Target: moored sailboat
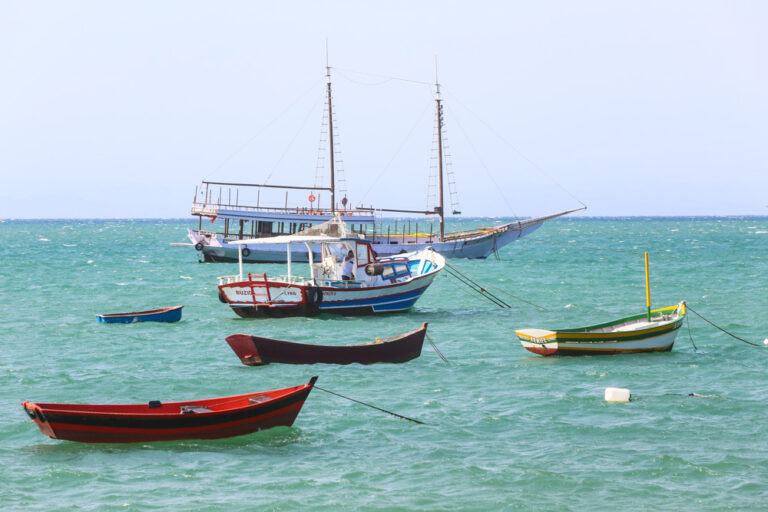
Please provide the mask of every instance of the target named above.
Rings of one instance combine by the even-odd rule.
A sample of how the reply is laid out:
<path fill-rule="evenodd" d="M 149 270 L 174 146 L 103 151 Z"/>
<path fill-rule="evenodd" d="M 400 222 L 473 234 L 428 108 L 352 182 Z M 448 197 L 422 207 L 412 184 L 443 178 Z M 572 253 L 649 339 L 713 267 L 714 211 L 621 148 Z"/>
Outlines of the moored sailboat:
<path fill-rule="evenodd" d="M 200 252 L 203 262 L 237 262 L 242 257 L 246 263 L 286 262 L 285 254 L 279 245 L 267 243 L 248 243 L 239 251 L 243 240 L 268 238 L 293 234 L 307 227 L 328 221 L 337 215 L 342 215 L 353 231 L 361 235 L 374 246 L 380 257 L 432 248 L 447 258 L 486 258 L 504 246 L 535 231 L 547 221 L 581 210 L 585 207 L 509 222 L 500 225 L 446 233 L 446 212 L 444 183 L 445 165 L 443 133 L 444 129 L 443 108 L 439 82 L 435 78 L 435 95 L 437 130 L 437 203 L 433 207 L 421 210 L 363 207 L 352 208 L 345 195 L 337 202 L 334 140 L 330 66 L 326 66 L 327 90 L 326 101 L 328 124 L 330 183 L 328 187 L 289 186 L 203 181 L 200 190 L 196 191 L 191 213 L 198 218 L 197 230 L 189 230 L 190 245 Z M 240 204 L 239 189 L 254 187 L 258 189 L 286 189 L 286 203 L 282 208 L 260 206 L 258 199 L 256 204 Z M 383 222 L 375 220 L 387 214 L 424 216 L 427 220 L 422 226 L 430 225 L 429 233 L 420 233 L 418 228 L 406 231 L 404 224 L 401 233 L 388 227 L 385 231 Z M 288 190 L 304 190 L 308 195 L 309 205 L 288 207 L 287 194 Z M 223 222 L 223 231 L 218 232 L 203 228 L 203 218 Z M 297 247 L 292 260 L 308 262 L 307 248 Z M 319 192 L 327 192 L 331 203 L 326 207 L 319 207 Z M 223 187 L 230 189 L 224 201 Z M 319 246 L 311 248 L 318 257 Z M 218 199 L 214 198 L 217 185 L 219 189 Z"/>

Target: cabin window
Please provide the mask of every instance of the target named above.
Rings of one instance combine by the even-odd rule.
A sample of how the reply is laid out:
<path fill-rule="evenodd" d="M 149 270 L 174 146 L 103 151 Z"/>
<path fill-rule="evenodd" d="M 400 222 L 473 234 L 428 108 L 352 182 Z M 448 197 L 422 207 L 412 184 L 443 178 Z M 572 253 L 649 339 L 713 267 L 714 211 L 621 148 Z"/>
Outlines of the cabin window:
<path fill-rule="evenodd" d="M 371 263 L 370 259 L 368 256 L 368 244 L 357 244 L 357 267 L 361 267 L 370 263 Z"/>
<path fill-rule="evenodd" d="M 406 275 L 410 273 L 407 264 L 403 263 L 398 263 L 394 265 L 394 271 L 397 276 Z"/>
<path fill-rule="evenodd" d="M 370 245 L 361 243 L 357 243 L 357 266 L 360 267 L 376 262 L 376 254 L 373 250 Z"/>
<path fill-rule="evenodd" d="M 256 229 L 259 234 L 273 234 L 273 222 L 259 221 L 256 224 Z"/>
<path fill-rule="evenodd" d="M 361 243 L 357 243 L 357 266 L 362 267 L 371 263 L 376 263 L 376 254 L 373 250 L 370 245 Z"/>
<path fill-rule="evenodd" d="M 395 272 L 393 267 L 389 265 L 388 265 L 384 267 L 382 274 L 382 278 L 384 279 L 388 279 L 393 277 Z"/>

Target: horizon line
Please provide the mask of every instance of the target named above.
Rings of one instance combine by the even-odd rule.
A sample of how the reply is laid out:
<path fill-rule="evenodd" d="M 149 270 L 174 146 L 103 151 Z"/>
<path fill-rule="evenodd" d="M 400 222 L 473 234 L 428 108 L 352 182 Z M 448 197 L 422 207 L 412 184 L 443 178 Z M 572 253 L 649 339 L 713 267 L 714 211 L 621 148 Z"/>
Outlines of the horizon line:
<path fill-rule="evenodd" d="M 609 215 L 591 216 L 583 215 L 571 217 L 564 216 L 549 220 L 546 222 L 559 221 L 567 221 L 581 219 L 695 219 L 699 218 L 712 219 L 732 219 L 745 218 L 768 219 L 768 215 L 750 214 L 712 214 L 708 215 L 696 214 L 678 214 L 674 215 Z M 187 217 L 41 217 L 39 218 L 0 218 L 0 223 L 26 221 L 159 221 L 195 221 Z M 503 220 L 507 219 L 524 220 L 531 217 L 499 216 L 479 216 L 477 217 L 456 217 L 445 219 L 454 221 L 488 219 L 493 220 Z M 422 217 L 413 217 L 402 216 L 398 217 L 382 217 L 386 219 L 418 219 Z M 435 220 L 425 220 L 425 222 L 438 222 Z"/>

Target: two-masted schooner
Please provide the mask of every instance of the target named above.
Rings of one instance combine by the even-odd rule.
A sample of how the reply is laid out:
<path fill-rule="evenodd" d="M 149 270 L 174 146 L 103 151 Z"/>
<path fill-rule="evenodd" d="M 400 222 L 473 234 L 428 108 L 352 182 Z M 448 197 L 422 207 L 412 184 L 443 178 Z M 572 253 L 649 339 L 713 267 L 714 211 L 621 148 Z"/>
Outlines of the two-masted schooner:
<path fill-rule="evenodd" d="M 194 246 L 205 262 L 238 262 L 238 240 L 273 237 L 294 234 L 312 225 L 326 222 L 338 215 L 349 225 L 352 232 L 363 236 L 381 257 L 421 250 L 428 246 L 448 258 L 486 258 L 504 246 L 538 229 L 546 221 L 584 208 L 568 210 L 545 216 L 525 219 L 490 227 L 480 227 L 466 231 L 445 233 L 444 153 L 443 132 L 444 128 L 443 107 L 439 81 L 435 78 L 435 95 L 437 127 L 437 203 L 432 209 L 416 210 L 364 207 L 351 207 L 345 195 L 337 202 L 331 67 L 326 65 L 327 97 L 326 101 L 330 176 L 329 187 L 218 182 L 204 180 L 196 191 L 190 214 L 198 218 L 197 230 L 187 230 L 191 244 L 174 244 Z M 281 189 L 286 191 L 286 201 L 283 207 L 266 207 L 259 204 L 239 204 L 239 189 L 252 187 L 259 189 Z M 285 263 L 287 254 L 281 244 L 261 243 L 243 246 L 242 257 L 245 262 L 266 262 Z M 384 228 L 381 221 L 377 227 L 376 218 L 387 214 L 397 214 L 424 217 L 431 222 L 401 224 L 400 229 Z M 302 190 L 308 193 L 309 207 L 289 206 L 287 199 L 289 190 Z M 308 261 L 307 248 L 297 246 L 293 261 Z M 330 198 L 327 208 L 319 206 L 319 194 L 327 191 Z M 223 230 L 213 231 L 202 219 L 223 223 Z M 312 248 L 316 258 L 320 255 L 320 246 Z M 223 191 L 227 188 L 227 199 L 223 200 Z M 435 229 L 435 216 L 439 227 Z"/>

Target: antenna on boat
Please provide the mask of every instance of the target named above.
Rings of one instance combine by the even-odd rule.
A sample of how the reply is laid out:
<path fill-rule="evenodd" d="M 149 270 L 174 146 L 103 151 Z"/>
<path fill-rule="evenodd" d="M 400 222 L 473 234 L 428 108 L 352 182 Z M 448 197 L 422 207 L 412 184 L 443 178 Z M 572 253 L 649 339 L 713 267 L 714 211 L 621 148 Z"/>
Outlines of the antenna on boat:
<path fill-rule="evenodd" d="M 437 121 L 438 151 L 438 162 L 439 206 L 440 241 L 444 241 L 444 204 L 443 181 L 443 155 L 442 132 L 443 123 L 441 98 L 440 91 L 440 87 L 438 78 L 437 57 L 435 55 L 435 77 Z"/>
<path fill-rule="evenodd" d="M 645 252 L 645 269 L 646 291 L 647 313 L 647 319 L 649 323 L 651 320 L 651 311 L 650 288 L 649 271 L 648 258 L 648 254 L 649 253 Z"/>
<path fill-rule="evenodd" d="M 333 129 L 332 100 L 330 67 L 329 62 L 328 40 L 326 38 L 326 65 L 327 91 L 329 134 L 330 181 L 331 207 L 331 214 L 335 216 L 335 186 L 334 163 L 334 152 Z"/>

